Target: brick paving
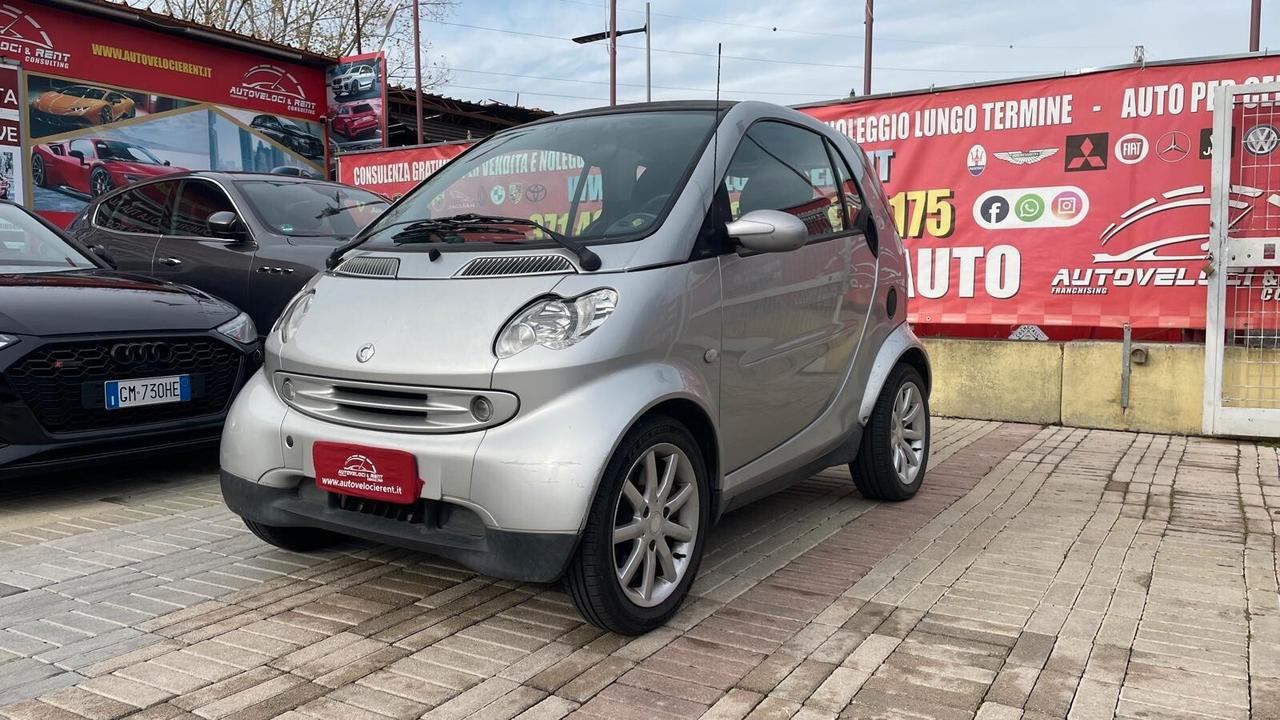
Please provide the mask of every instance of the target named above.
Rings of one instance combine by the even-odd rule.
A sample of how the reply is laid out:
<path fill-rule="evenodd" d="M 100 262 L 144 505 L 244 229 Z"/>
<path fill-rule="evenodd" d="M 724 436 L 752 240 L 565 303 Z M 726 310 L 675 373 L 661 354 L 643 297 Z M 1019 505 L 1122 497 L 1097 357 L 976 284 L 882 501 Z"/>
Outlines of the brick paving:
<path fill-rule="evenodd" d="M 1277 528 L 1280 523 L 1280 457 L 1275 446 L 1204 439 L 941 419 L 935 421 L 932 467 L 920 496 L 905 504 L 863 501 L 842 469 L 830 469 L 784 492 L 730 514 L 712 531 L 694 596 L 668 626 L 641 638 L 622 638 L 584 625 L 558 587 L 492 580 L 422 554 L 353 541 L 330 552 L 300 555 L 264 546 L 222 507 L 210 457 L 200 456 L 137 470 L 98 471 L 0 485 L 0 715 L 16 720 L 288 718 L 292 719 L 464 718 L 980 718 L 1280 718 L 1280 597 L 1277 593 Z"/>

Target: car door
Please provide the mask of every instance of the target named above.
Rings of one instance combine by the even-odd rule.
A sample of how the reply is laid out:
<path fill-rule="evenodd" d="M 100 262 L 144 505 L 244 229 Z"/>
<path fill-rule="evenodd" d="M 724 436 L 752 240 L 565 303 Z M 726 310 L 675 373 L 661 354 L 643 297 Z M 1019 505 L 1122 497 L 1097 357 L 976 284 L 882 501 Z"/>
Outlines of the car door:
<path fill-rule="evenodd" d="M 154 257 L 168 214 L 168 207 L 178 186 L 178 181 L 168 180 L 135 185 L 126 190 L 107 196 L 92 207 L 87 221 L 76 228 L 75 237 L 88 246 L 101 245 L 107 250 L 118 269 L 146 274 L 152 274 Z"/>
<path fill-rule="evenodd" d="M 224 188 L 213 180 L 202 178 L 187 178 L 181 181 L 166 230 L 156 249 L 154 274 L 163 279 L 191 285 L 240 306 L 248 302 L 248 284 L 257 245 L 243 220 L 244 216 L 237 208 Z M 221 211 L 232 211 L 242 218 L 241 227 L 246 229 L 239 237 L 219 237 L 209 229 L 208 216 Z"/>
<path fill-rule="evenodd" d="M 723 322 L 721 414 L 726 470 L 736 469 L 781 445 L 815 420 L 832 401 L 854 357 L 874 292 L 874 272 L 866 273 L 867 264 L 874 269 L 875 257 L 836 187 L 843 180 L 854 184 L 847 167 L 835 170 L 833 148 L 819 133 L 780 121 L 760 121 L 748 130 L 731 161 L 725 182 L 732 220 L 755 210 L 778 210 L 801 217 L 809 232 L 808 242 L 799 249 L 777 253 L 751 253 L 741 249 L 721 255 Z"/>

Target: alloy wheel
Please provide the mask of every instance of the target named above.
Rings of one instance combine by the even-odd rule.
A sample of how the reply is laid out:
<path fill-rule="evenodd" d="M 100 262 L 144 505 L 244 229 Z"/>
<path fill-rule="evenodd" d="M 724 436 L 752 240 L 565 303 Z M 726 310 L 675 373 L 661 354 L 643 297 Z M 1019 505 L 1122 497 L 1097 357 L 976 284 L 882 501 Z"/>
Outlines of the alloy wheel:
<path fill-rule="evenodd" d="M 32 178 L 34 185 L 39 187 L 44 186 L 45 182 L 44 173 L 44 162 L 38 155 L 34 155 L 32 162 Z"/>
<path fill-rule="evenodd" d="M 91 195 L 96 197 L 112 190 L 112 183 L 109 175 L 104 171 L 93 174 L 91 181 Z"/>
<path fill-rule="evenodd" d="M 891 451 L 894 469 L 899 481 L 906 486 L 912 484 L 920 472 L 921 464 L 925 451 L 927 422 L 922 393 L 914 382 L 906 382 L 900 387 L 893 403 L 891 429 Z"/>
<path fill-rule="evenodd" d="M 698 482 L 693 466 L 684 452 L 674 445 L 663 442 L 652 447 L 640 456 L 625 477 L 615 509 L 612 535 L 615 577 L 627 598 L 637 606 L 652 607 L 664 602 L 675 590 L 688 571 L 700 518 Z"/>

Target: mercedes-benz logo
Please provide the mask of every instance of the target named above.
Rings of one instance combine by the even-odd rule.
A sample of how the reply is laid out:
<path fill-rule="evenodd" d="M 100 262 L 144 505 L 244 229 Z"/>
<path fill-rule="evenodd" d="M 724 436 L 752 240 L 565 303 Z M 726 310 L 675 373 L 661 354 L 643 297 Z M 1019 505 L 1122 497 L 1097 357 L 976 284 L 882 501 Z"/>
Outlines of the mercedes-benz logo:
<path fill-rule="evenodd" d="M 1244 141 L 1245 150 L 1256 156 L 1268 155 L 1275 150 L 1280 141 L 1280 134 L 1275 127 L 1265 124 L 1259 124 L 1250 129 L 1245 136 Z"/>
<path fill-rule="evenodd" d="M 111 358 L 117 363 L 123 365 L 147 363 L 165 363 L 173 361 L 173 349 L 168 343 L 158 342 L 138 342 L 136 343 L 121 343 L 113 345 L 110 350 Z"/>
<path fill-rule="evenodd" d="M 359 348 L 356 353 L 356 358 L 359 363 L 366 363 L 375 355 L 375 346 L 371 343 L 366 343 Z"/>
<path fill-rule="evenodd" d="M 1185 158 L 1190 152 L 1190 141 L 1186 133 L 1176 130 L 1164 133 L 1157 142 L 1155 150 L 1157 157 L 1163 161 L 1170 163 L 1178 162 Z"/>

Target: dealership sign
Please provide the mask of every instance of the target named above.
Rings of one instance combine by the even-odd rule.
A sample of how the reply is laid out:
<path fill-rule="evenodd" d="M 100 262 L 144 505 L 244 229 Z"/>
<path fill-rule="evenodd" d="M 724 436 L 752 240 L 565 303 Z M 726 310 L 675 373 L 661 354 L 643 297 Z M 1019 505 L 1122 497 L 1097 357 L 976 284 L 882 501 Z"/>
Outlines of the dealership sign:
<path fill-rule="evenodd" d="M 343 183 L 367 189 L 393 199 L 401 196 L 442 167 L 469 147 L 469 143 L 444 143 L 444 144 L 345 154 L 338 156 L 338 180 Z"/>
<path fill-rule="evenodd" d="M 122 22 L 99 20 L 19 0 L 0 3 L 0 55 L 32 71 L 84 78 L 124 88 L 143 88 L 156 93 L 293 115 L 316 121 L 324 115 L 324 79 L 321 70 L 285 62 L 264 63 L 260 56 L 227 49 L 202 41 L 179 38 Z"/>
<path fill-rule="evenodd" d="M 1205 316 L 1213 89 L 1221 85 L 1273 81 L 1280 72 L 1280 58 L 1249 59 L 1130 68 L 1053 78 L 863 100 L 803 109 L 858 142 L 868 153 L 883 185 L 910 256 L 911 317 L 918 323 L 1099 327 L 1204 328 Z M 1261 123 L 1246 128 L 1233 151 L 1268 157 L 1280 144 L 1280 129 Z M 1254 204 L 1280 201 L 1255 187 L 1233 187 L 1229 203 L 1236 213 L 1248 211 Z"/>

